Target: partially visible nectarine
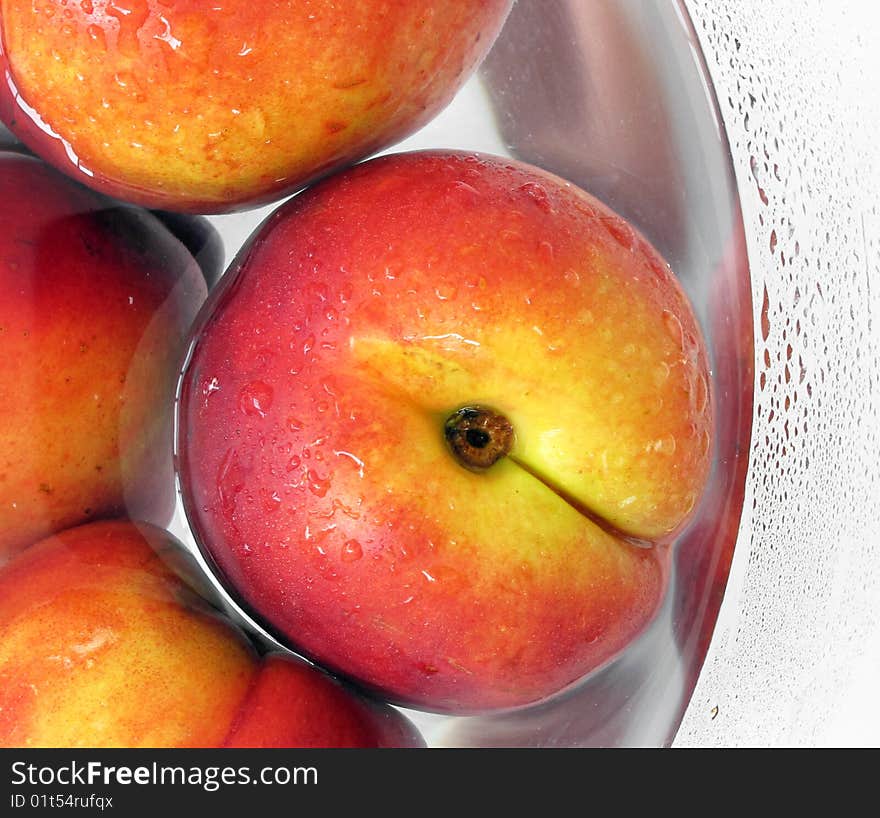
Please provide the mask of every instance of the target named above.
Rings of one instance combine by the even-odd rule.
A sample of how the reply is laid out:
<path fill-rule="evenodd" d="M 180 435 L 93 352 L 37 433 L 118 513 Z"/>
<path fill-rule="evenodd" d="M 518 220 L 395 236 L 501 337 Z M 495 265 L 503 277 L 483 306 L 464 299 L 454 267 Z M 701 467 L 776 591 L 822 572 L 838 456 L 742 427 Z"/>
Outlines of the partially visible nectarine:
<path fill-rule="evenodd" d="M 120 520 L 91 523 L 52 536 L 18 555 L 0 571 L 0 747 L 221 747 L 414 746 L 422 742 L 412 725 L 396 711 L 360 697 L 299 660 L 278 654 L 260 659 L 242 633 L 199 598 L 164 562 L 183 547 L 168 534 L 154 527 Z"/>
<path fill-rule="evenodd" d="M 78 185 L 34 157 L 0 152 L 0 562 L 10 553 L 62 528 L 101 517 L 127 513 L 163 526 L 171 519 L 174 503 L 171 426 L 176 377 L 188 327 L 207 294 L 206 282 L 188 249 L 150 212 L 117 203 Z"/>
<path fill-rule="evenodd" d="M 75 3 L 64 0 L 4 0 L 0 6 L 0 73 L 8 79 L 0 85 L 0 118 L 37 153 L 86 184 L 145 206 L 205 213 L 225 211 L 276 199 L 333 169 L 350 164 L 410 134 L 444 108 L 491 46 L 511 5 L 511 0 L 231 0 L 215 5 L 194 1 L 121 0 Z"/>

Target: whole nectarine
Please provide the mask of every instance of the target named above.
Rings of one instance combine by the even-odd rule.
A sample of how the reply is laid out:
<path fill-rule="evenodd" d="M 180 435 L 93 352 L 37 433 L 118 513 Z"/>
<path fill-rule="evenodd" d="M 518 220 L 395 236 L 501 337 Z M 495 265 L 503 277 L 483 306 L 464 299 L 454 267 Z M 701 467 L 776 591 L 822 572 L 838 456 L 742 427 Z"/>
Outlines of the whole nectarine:
<path fill-rule="evenodd" d="M 274 632 L 320 662 L 408 705 L 449 712 L 472 712 L 534 703 L 572 684 L 619 653 L 651 619 L 664 596 L 672 538 L 687 521 L 703 489 L 710 463 L 711 404 L 707 356 L 695 315 L 668 265 L 634 229 L 585 192 L 534 168 L 486 156 L 427 151 L 372 160 L 311 188 L 275 212 L 227 274 L 195 324 L 193 353 L 184 377 L 179 414 L 181 475 L 185 506 L 197 538 L 235 594 Z"/>

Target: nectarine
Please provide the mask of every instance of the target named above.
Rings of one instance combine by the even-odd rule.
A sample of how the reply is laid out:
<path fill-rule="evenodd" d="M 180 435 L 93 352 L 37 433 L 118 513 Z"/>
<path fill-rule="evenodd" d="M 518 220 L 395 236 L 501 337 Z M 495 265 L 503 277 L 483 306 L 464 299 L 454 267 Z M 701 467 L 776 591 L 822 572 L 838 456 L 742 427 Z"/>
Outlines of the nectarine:
<path fill-rule="evenodd" d="M 366 700 L 298 659 L 274 653 L 260 658 L 241 632 L 205 603 L 169 567 L 183 547 L 167 533 L 151 526 L 120 520 L 87 524 L 50 537 L 19 554 L 0 571 L 0 747 L 320 747 L 418 746 L 423 742 L 413 726 L 395 710 Z"/>
<path fill-rule="evenodd" d="M 125 513 L 162 525 L 170 521 L 175 500 L 171 459 L 174 390 L 186 333 L 207 292 L 206 283 L 192 255 L 153 215 L 141 209 L 123 206 L 76 184 L 34 157 L 0 152 L 0 563 L 9 554 L 53 532 L 88 520 Z"/>
<path fill-rule="evenodd" d="M 278 209 L 229 271 L 195 323 L 193 352 L 183 380 L 179 416 L 181 477 L 185 506 L 196 537 L 234 593 L 275 633 L 324 664 L 403 704 L 446 712 L 473 712 L 535 703 L 580 679 L 619 653 L 653 617 L 667 585 L 671 540 L 689 518 L 706 481 L 710 460 L 712 412 L 706 349 L 689 303 L 667 264 L 635 230 L 590 195 L 538 169 L 486 156 L 427 151 L 375 159 L 321 183 Z"/>
<path fill-rule="evenodd" d="M 38 154 L 83 182 L 129 201 L 157 208 L 205 213 L 226 211 L 277 199 L 322 174 L 365 157 L 415 131 L 445 107 L 491 46 L 510 8 L 510 0 L 241 0 L 210 4 L 193 0 L 88 0 L 84 2 L 5 0 L 0 5 L 0 119 Z"/>

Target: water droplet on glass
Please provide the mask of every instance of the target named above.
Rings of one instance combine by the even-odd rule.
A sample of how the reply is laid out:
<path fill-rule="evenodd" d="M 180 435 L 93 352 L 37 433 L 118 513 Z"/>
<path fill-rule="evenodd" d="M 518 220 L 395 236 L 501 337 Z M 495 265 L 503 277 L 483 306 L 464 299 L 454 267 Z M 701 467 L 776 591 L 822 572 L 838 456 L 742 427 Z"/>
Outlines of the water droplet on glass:
<path fill-rule="evenodd" d="M 766 286 L 764 286 L 763 299 L 761 315 L 761 326 L 762 336 L 764 341 L 768 340 L 770 330 L 769 311 L 769 294 Z"/>

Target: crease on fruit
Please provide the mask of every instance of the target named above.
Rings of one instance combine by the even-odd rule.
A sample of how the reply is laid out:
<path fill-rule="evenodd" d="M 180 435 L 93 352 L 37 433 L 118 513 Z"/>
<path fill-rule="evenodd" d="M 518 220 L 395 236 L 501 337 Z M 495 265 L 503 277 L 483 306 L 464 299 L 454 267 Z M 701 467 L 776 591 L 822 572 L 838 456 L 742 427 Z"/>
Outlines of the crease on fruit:
<path fill-rule="evenodd" d="M 363 370 L 370 379 L 382 384 L 387 394 L 437 423 L 438 435 L 444 435 L 444 426 L 450 416 L 465 406 L 492 405 L 490 400 L 466 400 L 478 391 L 479 377 L 434 349 L 427 349 L 415 341 L 401 342 L 385 337 L 361 335 L 350 338 L 350 349 L 356 367 Z M 540 482 L 586 519 L 617 540 L 639 548 L 652 548 L 655 541 L 636 536 L 617 527 L 588 504 L 574 495 L 562 484 L 550 478 L 535 465 L 517 454 L 516 439 L 521 432 L 514 423 L 512 447 L 506 455 L 515 465 Z M 461 344 L 468 347 L 468 360 L 474 361 L 480 342 L 472 342 L 455 332 L 441 336 L 427 336 L 420 340 L 448 339 L 455 335 L 456 354 L 461 354 Z M 447 402 L 437 401 L 434 406 L 428 405 L 440 385 L 445 393 L 455 392 L 465 398 L 447 410 Z M 622 499 L 626 505 L 637 501 L 634 494 Z M 558 429 L 553 433 L 564 434 L 564 430 Z"/>

